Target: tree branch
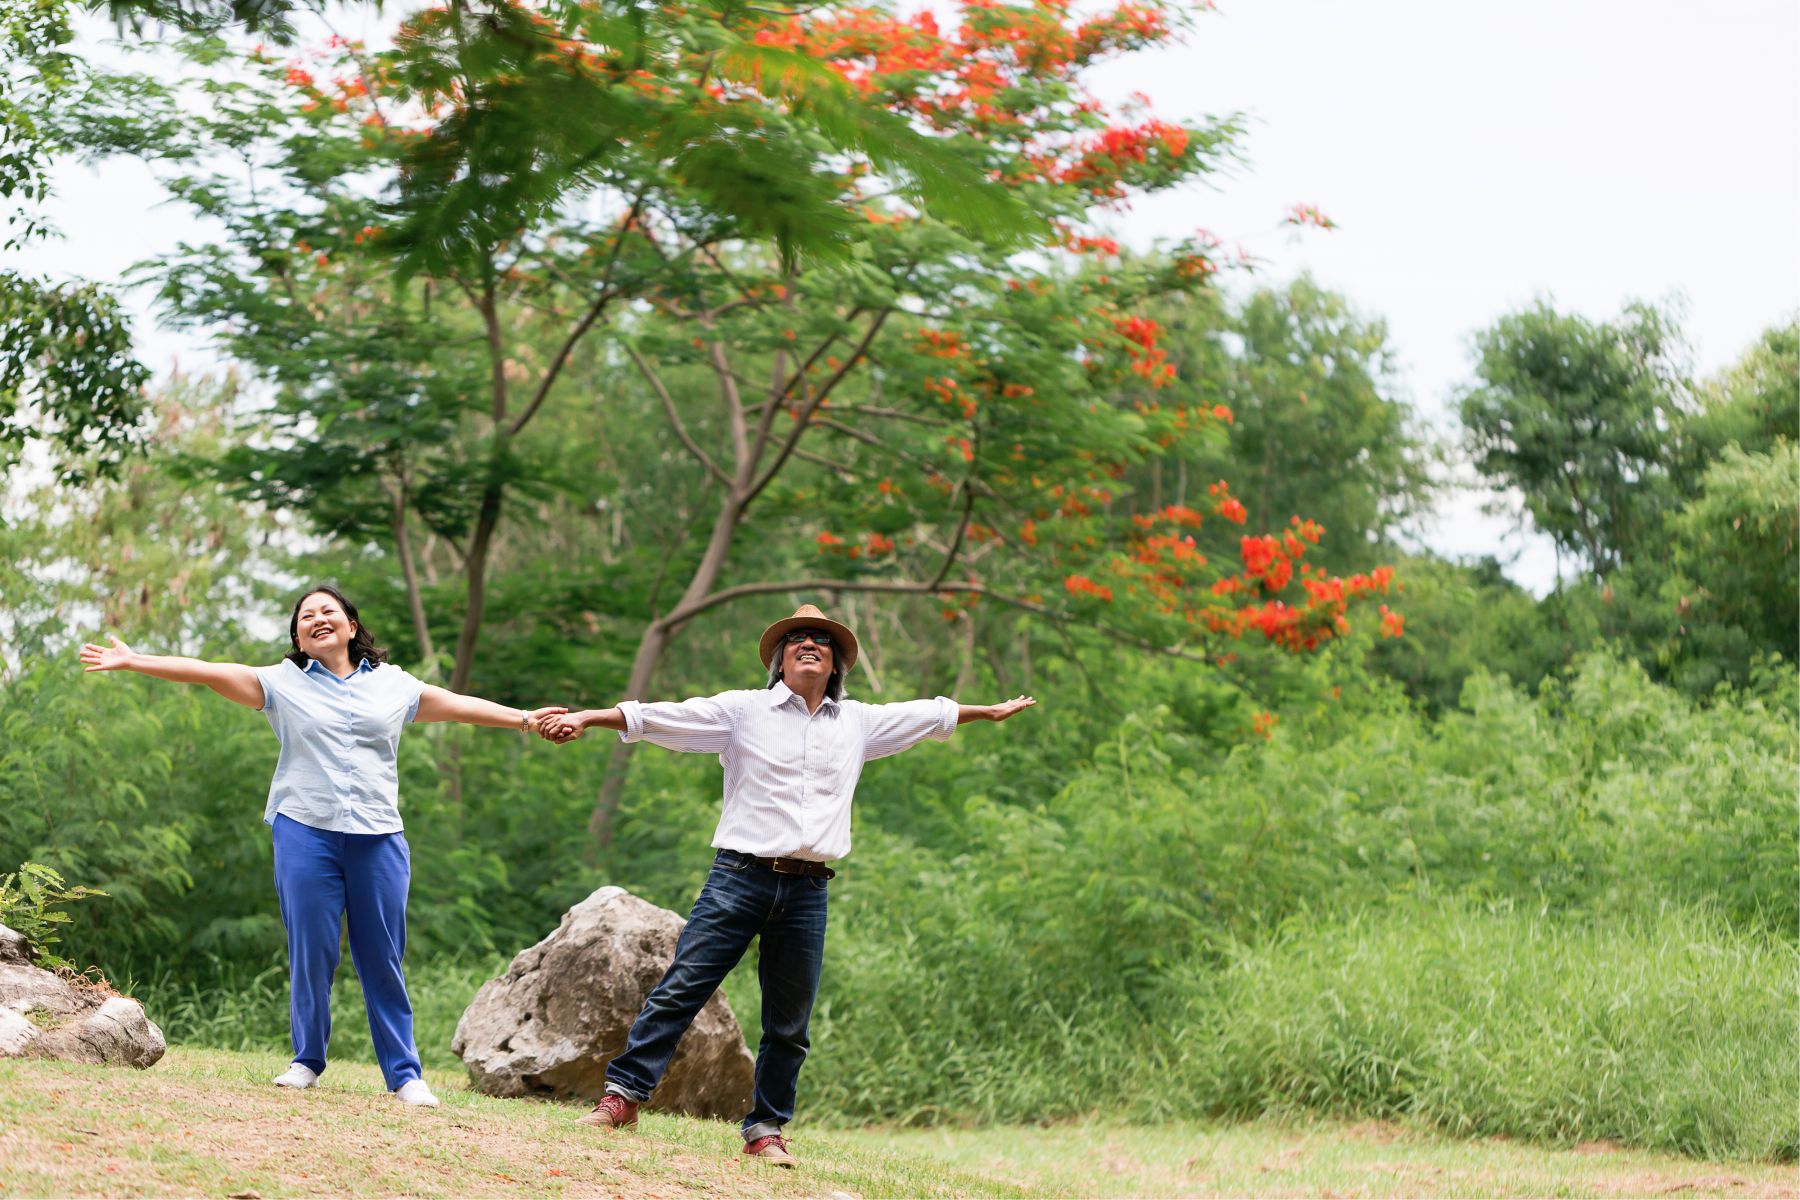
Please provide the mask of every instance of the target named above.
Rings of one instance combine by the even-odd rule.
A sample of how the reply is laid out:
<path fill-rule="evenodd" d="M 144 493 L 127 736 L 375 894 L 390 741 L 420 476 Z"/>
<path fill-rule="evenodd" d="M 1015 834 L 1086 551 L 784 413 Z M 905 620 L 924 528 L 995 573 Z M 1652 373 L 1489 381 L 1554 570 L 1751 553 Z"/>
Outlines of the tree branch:
<path fill-rule="evenodd" d="M 689 451 L 717 481 L 729 489 L 733 481 L 720 469 L 691 436 L 679 416 L 671 396 L 666 387 L 651 367 L 634 346 L 627 343 L 625 347 L 629 356 L 659 397 L 666 415 L 679 439 Z"/>
<path fill-rule="evenodd" d="M 549 365 L 530 402 L 508 430 L 508 437 L 517 435 L 541 407 L 576 346 L 603 313 L 608 303 L 619 294 L 611 288 L 611 281 L 626 239 L 641 211 L 646 193 L 641 189 L 623 221 L 600 280 L 600 292 L 588 310 L 566 338 Z"/>
<path fill-rule="evenodd" d="M 822 456 L 797 448 L 794 452 L 794 457 L 828 469 L 838 474 L 848 483 L 864 478 L 847 465 L 833 461 Z"/>
<path fill-rule="evenodd" d="M 864 405 L 866 406 L 834 407 L 834 412 L 843 415 L 865 416 L 894 419 L 940 427 L 955 427 L 959 423 L 947 419 L 927 416 L 891 409 Z"/>
<path fill-rule="evenodd" d="M 759 461 L 768 442 L 776 414 L 780 409 L 781 403 L 804 377 L 806 373 L 842 335 L 834 332 L 818 345 L 800 368 L 787 378 L 786 382 L 777 388 L 772 384 L 768 399 L 755 407 L 760 413 L 755 443 L 751 452 L 751 461 Z M 846 322 L 853 321 L 862 311 L 860 307 L 854 309 L 846 316 Z M 778 351 L 777 360 L 781 357 Z"/>
<path fill-rule="evenodd" d="M 936 587 L 942 584 L 955 563 L 972 516 L 974 501 L 974 491 L 965 480 L 962 488 L 964 496 L 963 514 L 942 566 L 934 580 L 932 586 Z"/>
<path fill-rule="evenodd" d="M 723 343 L 715 338 L 708 345 L 709 358 L 725 401 L 732 440 L 734 462 L 740 479 L 749 471 L 751 465 L 747 457 L 747 437 L 743 407 L 736 374 L 731 369 Z M 735 486 L 734 481 L 726 481 L 728 487 Z"/>
<path fill-rule="evenodd" d="M 996 591 L 977 581 L 947 581 L 937 584 L 907 581 L 813 578 L 744 584 L 724 589 L 684 605 L 652 623 L 666 634 L 709 609 L 749 596 L 784 592 L 805 593 L 836 591 L 924 595 L 948 592 L 973 593 L 1060 624 L 1081 624 L 1112 640 L 1153 653 L 1192 661 L 1209 662 L 1212 656 L 1176 646 L 1159 646 L 1127 633 L 1083 620 L 1073 614 L 1058 612 L 1023 598 Z"/>
<path fill-rule="evenodd" d="M 890 308 L 877 313 L 855 350 L 817 392 L 810 397 L 805 407 L 796 418 L 795 427 L 786 438 L 774 460 L 747 492 L 742 502 L 746 506 L 763 490 L 779 471 L 805 432 L 813 415 L 835 387 L 859 362 L 885 322 L 894 310 Z M 764 431 L 775 410 L 771 409 L 765 418 Z M 794 378 L 804 376 L 803 368 Z"/>

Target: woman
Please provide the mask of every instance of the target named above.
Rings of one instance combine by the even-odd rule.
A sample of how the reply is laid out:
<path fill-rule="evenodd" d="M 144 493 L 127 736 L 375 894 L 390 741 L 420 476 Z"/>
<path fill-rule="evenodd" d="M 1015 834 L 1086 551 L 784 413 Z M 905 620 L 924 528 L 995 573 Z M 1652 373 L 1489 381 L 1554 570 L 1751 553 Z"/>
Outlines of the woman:
<path fill-rule="evenodd" d="M 290 955 L 293 1062 L 274 1082 L 279 1087 L 311 1088 L 324 1071 L 330 1026 L 330 986 L 340 958 L 340 926 L 347 915 L 353 965 L 362 984 L 374 1046 L 388 1089 L 407 1105 L 438 1106 L 425 1081 L 413 1038 L 412 1012 L 402 973 L 410 857 L 398 808 L 397 746 L 404 723 L 446 721 L 532 731 L 543 717 L 568 711 L 554 706 L 526 712 L 425 684 L 387 660 L 347 599 L 334 587 L 318 586 L 301 595 L 290 618 L 291 652 L 276 666 L 260 667 L 140 654 L 113 636 L 110 648 L 86 643 L 79 654 L 86 671 L 129 670 L 177 682 L 202 683 L 234 702 L 263 711 L 282 744 L 263 820 L 272 826 L 275 882 Z"/>

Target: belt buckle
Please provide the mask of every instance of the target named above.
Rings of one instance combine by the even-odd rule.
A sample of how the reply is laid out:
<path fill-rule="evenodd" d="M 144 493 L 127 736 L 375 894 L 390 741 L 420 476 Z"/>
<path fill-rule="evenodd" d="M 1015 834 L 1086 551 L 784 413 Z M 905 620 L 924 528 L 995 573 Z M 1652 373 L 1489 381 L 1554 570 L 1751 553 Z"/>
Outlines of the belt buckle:
<path fill-rule="evenodd" d="M 787 875 L 805 875 L 805 865 L 793 859 L 779 858 L 770 859 L 770 869 L 775 873 Z"/>

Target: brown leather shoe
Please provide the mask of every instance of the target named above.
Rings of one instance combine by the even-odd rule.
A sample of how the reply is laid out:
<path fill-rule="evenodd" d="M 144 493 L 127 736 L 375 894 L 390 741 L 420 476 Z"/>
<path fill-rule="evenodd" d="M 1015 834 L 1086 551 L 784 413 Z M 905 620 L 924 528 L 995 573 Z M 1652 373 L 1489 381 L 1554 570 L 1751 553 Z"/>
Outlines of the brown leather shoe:
<path fill-rule="evenodd" d="M 613 1093 L 605 1094 L 591 1112 L 579 1118 L 577 1123 L 607 1129 L 620 1129 L 636 1125 L 639 1103 Z"/>
<path fill-rule="evenodd" d="M 796 1159 L 789 1151 L 785 1138 L 779 1135 L 769 1135 L 746 1142 L 743 1153 L 747 1157 L 755 1157 L 772 1164 L 791 1169 L 796 1166 Z"/>

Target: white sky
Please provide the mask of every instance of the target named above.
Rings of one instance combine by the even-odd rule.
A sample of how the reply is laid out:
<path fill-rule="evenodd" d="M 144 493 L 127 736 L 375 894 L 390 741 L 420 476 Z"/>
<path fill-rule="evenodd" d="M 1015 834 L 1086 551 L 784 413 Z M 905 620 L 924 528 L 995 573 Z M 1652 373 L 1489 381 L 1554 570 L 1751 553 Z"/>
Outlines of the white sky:
<path fill-rule="evenodd" d="M 1217 188 L 1145 201 L 1118 222 L 1131 242 L 1186 235 L 1198 226 L 1246 244 L 1275 282 L 1307 269 L 1369 313 L 1387 318 L 1413 403 L 1441 425 L 1469 371 L 1468 335 L 1541 295 L 1596 319 L 1612 317 L 1628 299 L 1682 297 L 1696 366 L 1704 375 L 1729 363 L 1768 325 L 1800 306 L 1800 4 L 1792 0 L 1717 0 L 1704 6 L 1665 0 L 1516 0 L 1506 5 L 1430 0 L 1220 0 L 1220 12 L 1202 15 L 1188 45 L 1112 66 L 1098 77 L 1104 95 L 1147 92 L 1162 115 L 1248 114 L 1247 163 Z M 68 239 L 31 252 L 28 267 L 113 281 L 129 262 L 203 236 L 181 209 L 164 205 L 142 166 L 60 171 L 57 217 Z M 1510 575 L 1540 593 L 1554 580 L 1554 557 L 1542 537 L 1511 535 L 1512 518 L 1483 516 L 1480 496 L 1451 498 L 1425 537 L 1440 552 L 1514 559 Z M 142 319 L 145 360 L 159 369 L 213 361 L 193 339 L 154 330 Z M 1342 228 L 1298 235 L 1276 225 L 1295 202 L 1317 203 Z M 357 19 L 337 24 L 354 37 Z"/>

